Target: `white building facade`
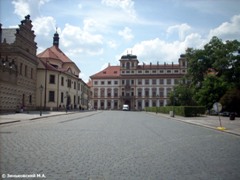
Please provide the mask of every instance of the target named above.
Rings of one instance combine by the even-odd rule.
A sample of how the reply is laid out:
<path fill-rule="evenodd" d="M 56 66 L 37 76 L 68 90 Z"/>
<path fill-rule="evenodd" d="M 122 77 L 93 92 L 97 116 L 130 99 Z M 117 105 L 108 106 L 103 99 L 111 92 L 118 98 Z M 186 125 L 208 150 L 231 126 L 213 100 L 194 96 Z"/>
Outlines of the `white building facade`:
<path fill-rule="evenodd" d="M 60 50 L 59 45 L 59 36 L 56 31 L 53 38 L 53 46 L 48 48 L 38 55 L 39 61 L 37 72 L 38 79 L 37 84 L 37 107 L 40 109 L 49 110 L 53 110 L 84 109 L 88 109 L 89 97 L 90 90 L 86 83 L 80 78 L 79 79 L 80 70 L 73 61 L 72 61 Z"/>
<path fill-rule="evenodd" d="M 178 84 L 181 78 L 186 74 L 187 70 L 187 62 L 184 55 L 181 55 L 179 59 L 179 64 L 173 64 L 168 65 L 166 63 L 162 65 L 158 64 L 154 65 L 153 64 L 147 65 L 138 65 L 139 62 L 136 55 L 127 54 L 129 55 L 122 56 L 120 60 L 120 66 L 109 66 L 105 69 L 97 73 L 91 77 L 91 87 L 92 95 L 91 102 L 95 109 L 121 109 L 124 104 L 128 104 L 131 110 L 141 110 L 146 107 L 157 106 L 163 106 L 167 105 L 169 92 L 170 93 L 175 85 Z"/>

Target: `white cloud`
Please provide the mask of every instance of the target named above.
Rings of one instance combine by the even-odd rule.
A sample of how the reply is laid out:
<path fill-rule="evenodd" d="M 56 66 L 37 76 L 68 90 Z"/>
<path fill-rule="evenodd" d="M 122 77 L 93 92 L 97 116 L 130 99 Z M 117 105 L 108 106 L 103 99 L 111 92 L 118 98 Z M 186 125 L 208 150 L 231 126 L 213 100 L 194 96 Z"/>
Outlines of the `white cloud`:
<path fill-rule="evenodd" d="M 232 17 L 230 22 L 225 22 L 223 23 L 218 27 L 214 29 L 210 30 L 209 36 L 209 40 L 212 36 L 216 36 L 223 39 L 228 40 L 236 39 L 236 37 L 240 37 L 240 14 Z"/>
<path fill-rule="evenodd" d="M 95 55 L 104 53 L 103 52 L 102 46 L 103 42 L 103 38 L 102 35 L 98 34 L 92 34 L 89 32 L 83 30 L 79 27 L 68 24 L 65 24 L 65 26 L 60 36 L 62 40 L 61 43 L 65 48 L 70 49 L 69 51 L 71 54 L 78 53 L 82 53 L 82 52 L 86 53 L 90 55 Z"/>
<path fill-rule="evenodd" d="M 102 0 L 102 4 L 104 4 L 110 7 L 119 8 L 120 8 L 126 12 L 131 18 L 136 18 L 136 12 L 134 8 L 134 2 L 131 0 Z"/>
<path fill-rule="evenodd" d="M 39 14 L 39 10 L 40 6 L 44 5 L 45 3 L 49 1 L 50 0 L 13 0 L 12 3 L 14 6 L 14 13 L 20 17 L 21 19 L 25 18 L 23 17 L 29 14 L 34 17 L 35 17 Z"/>
<path fill-rule="evenodd" d="M 50 36 L 48 35 L 53 35 L 52 33 L 56 27 L 56 22 L 54 18 L 50 16 L 46 16 L 48 17 L 36 17 L 38 18 L 34 19 L 33 24 L 33 28 L 35 32 L 35 34 L 39 36 L 39 35 Z"/>
<path fill-rule="evenodd" d="M 107 43 L 110 48 L 114 48 L 113 49 L 117 47 L 117 45 L 115 41 L 108 41 Z"/>
<path fill-rule="evenodd" d="M 80 3 L 76 6 L 80 9 L 82 9 L 82 7 L 83 7 L 81 3 Z"/>
<path fill-rule="evenodd" d="M 125 40 L 129 40 L 128 41 L 133 39 L 134 37 L 132 33 L 132 30 L 130 28 L 126 27 L 124 29 L 119 31 L 118 34 L 124 38 Z"/>
<path fill-rule="evenodd" d="M 173 62 L 177 63 L 180 55 L 181 54 L 185 53 L 185 51 L 188 47 L 201 48 L 202 48 L 206 41 L 198 34 L 197 33 L 193 33 L 189 35 L 182 41 L 179 41 L 167 42 L 158 38 L 153 39 L 151 40 L 143 41 L 139 43 L 134 45 L 131 50 L 133 54 L 137 55 L 139 60 L 145 62 L 151 62 L 155 63 L 157 62 L 162 63 L 166 62 L 169 63 Z M 126 54 L 126 50 L 125 53 L 123 54 Z"/>
<path fill-rule="evenodd" d="M 183 24 L 171 26 L 167 29 L 167 34 L 168 36 L 171 35 L 176 32 L 178 34 L 178 38 L 181 40 L 185 40 L 184 39 L 189 32 L 190 32 L 191 28 L 188 24 L 185 23 Z"/>
<path fill-rule="evenodd" d="M 101 67 L 100 71 L 101 70 L 103 70 L 108 67 L 109 63 L 104 63 Z"/>
<path fill-rule="evenodd" d="M 91 32 L 102 31 L 106 28 L 103 27 L 105 26 L 99 23 L 94 19 L 92 18 L 87 18 L 89 19 L 84 19 L 83 24 L 84 24 L 83 27 L 83 31 Z"/>

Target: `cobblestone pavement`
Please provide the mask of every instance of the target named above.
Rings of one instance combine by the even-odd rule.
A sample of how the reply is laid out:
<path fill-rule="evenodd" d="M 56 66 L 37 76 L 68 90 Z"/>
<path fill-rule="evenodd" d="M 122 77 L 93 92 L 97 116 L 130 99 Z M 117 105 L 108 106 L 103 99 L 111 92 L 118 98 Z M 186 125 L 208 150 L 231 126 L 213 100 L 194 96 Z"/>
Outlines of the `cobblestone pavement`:
<path fill-rule="evenodd" d="M 47 177 L 44 179 L 91 180 L 116 180 L 147 179 L 151 180 L 160 179 L 182 179 L 186 180 L 199 179 L 240 179 L 240 138 L 237 136 L 223 133 L 176 121 L 172 121 L 165 117 L 155 116 L 144 112 L 96 111 L 97 112 L 78 113 L 65 116 L 57 116 L 31 121 L 22 121 L 17 123 L 1 125 L 0 130 L 1 145 L 0 148 L 0 173 L 2 177 L 10 177 L 4 179 L 16 179 L 11 176 L 33 177 L 27 179 L 41 179 Z"/>

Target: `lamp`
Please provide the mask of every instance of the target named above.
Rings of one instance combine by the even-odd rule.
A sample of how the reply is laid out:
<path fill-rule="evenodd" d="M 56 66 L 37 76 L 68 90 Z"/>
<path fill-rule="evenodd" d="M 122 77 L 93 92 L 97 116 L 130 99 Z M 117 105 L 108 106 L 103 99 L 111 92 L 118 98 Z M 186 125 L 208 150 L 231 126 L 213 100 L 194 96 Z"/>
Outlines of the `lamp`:
<path fill-rule="evenodd" d="M 40 91 L 40 116 L 42 116 L 42 95 L 43 89 L 43 85 L 42 85 L 39 87 Z"/>

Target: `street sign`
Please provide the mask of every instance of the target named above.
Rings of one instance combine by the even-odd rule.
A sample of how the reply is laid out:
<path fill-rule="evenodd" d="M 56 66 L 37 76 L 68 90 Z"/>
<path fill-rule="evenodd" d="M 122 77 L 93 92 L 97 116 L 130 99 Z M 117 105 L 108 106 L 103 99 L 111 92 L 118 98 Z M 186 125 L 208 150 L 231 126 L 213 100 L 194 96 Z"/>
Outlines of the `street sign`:
<path fill-rule="evenodd" d="M 219 113 L 222 109 L 222 107 L 221 103 L 217 102 L 216 101 L 213 105 L 213 110 L 214 108 L 215 112 Z"/>

